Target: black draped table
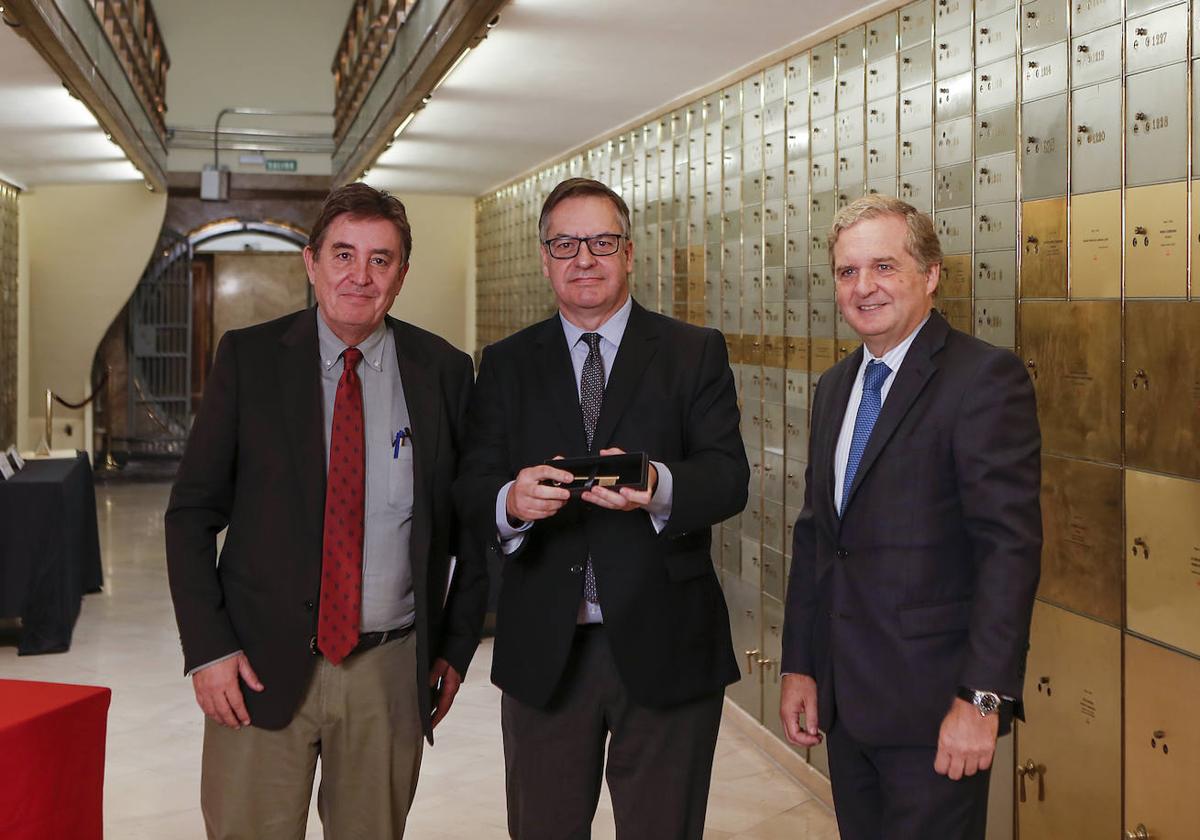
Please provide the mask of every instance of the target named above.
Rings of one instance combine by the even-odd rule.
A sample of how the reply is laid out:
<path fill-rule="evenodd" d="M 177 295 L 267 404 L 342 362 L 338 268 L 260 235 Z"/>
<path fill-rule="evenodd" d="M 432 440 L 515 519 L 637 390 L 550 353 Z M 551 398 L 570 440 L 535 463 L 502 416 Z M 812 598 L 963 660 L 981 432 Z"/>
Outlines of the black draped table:
<path fill-rule="evenodd" d="M 74 459 L 29 459 L 23 469 L 7 481 L 0 481 L 0 617 L 21 617 L 22 627 L 18 650 L 19 655 L 61 652 L 68 650 L 83 594 L 101 590 L 102 576 L 93 475 L 86 453 L 79 453 Z"/>

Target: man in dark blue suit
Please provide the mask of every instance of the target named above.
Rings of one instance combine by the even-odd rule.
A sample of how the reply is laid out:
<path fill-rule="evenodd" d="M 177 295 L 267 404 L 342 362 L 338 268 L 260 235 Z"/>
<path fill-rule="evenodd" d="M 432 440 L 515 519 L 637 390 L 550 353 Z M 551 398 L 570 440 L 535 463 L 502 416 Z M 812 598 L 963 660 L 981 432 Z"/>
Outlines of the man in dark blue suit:
<path fill-rule="evenodd" d="M 869 195 L 840 210 L 829 233 L 830 256 L 840 310 L 865 345 L 823 375 L 814 396 L 805 504 L 796 524 L 785 621 L 781 718 L 792 743 L 812 747 L 826 732 L 836 811 L 843 840 L 923 837 L 984 838 L 988 779 L 995 744 L 1019 707 L 1032 606 L 1040 570 L 1040 439 L 1033 388 L 1017 356 L 952 329 L 931 307 L 941 270 L 942 252 L 930 219 L 900 200 Z"/>

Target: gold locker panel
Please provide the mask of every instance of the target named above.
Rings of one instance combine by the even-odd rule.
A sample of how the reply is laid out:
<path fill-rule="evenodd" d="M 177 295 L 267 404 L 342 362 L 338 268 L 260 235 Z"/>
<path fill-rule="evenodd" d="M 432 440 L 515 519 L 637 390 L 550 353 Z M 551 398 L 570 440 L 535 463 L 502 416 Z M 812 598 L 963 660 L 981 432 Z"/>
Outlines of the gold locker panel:
<path fill-rule="evenodd" d="M 1125 473 L 1127 566 L 1126 621 L 1130 630 L 1200 656 L 1200 515 L 1200 483 L 1126 469 Z"/>
<path fill-rule="evenodd" d="M 1052 298 L 1066 296 L 1067 259 L 1067 211 L 1065 198 L 1054 198 L 1038 201 L 1024 202 L 1021 207 L 1022 223 L 1022 261 L 1020 273 L 1022 297 Z"/>
<path fill-rule="evenodd" d="M 992 765 L 992 771 L 989 783 L 988 810 L 988 819 L 986 833 L 986 840 L 1013 840 L 1015 833 L 1013 805 L 1016 793 L 1014 774 L 1015 746 L 1015 735 L 1011 733 L 998 739 Z"/>
<path fill-rule="evenodd" d="M 1044 539 L 1039 597 L 1119 627 L 1122 614 L 1124 558 L 1121 529 L 1122 473 L 1121 468 L 1047 455 L 1042 458 L 1042 485 L 1041 496 Z"/>
<path fill-rule="evenodd" d="M 1129 301 L 1126 306 L 1126 412 L 1125 421 L 1127 465 L 1200 479 L 1200 354 L 1196 343 L 1200 335 L 1200 303 L 1144 301 Z"/>
<path fill-rule="evenodd" d="M 1017 735 L 1018 834 L 1022 840 L 1057 840 L 1116 837 L 1121 821 L 1121 631 L 1038 601 L 1034 609 L 1024 695 L 1027 723 L 1019 724 Z"/>
<path fill-rule="evenodd" d="M 1131 636 L 1125 636 L 1126 698 L 1125 723 L 1125 829 L 1136 832 L 1138 824 L 1144 826 L 1148 835 L 1155 840 L 1183 840 L 1194 837 L 1200 822 L 1200 797 L 1196 797 L 1196 781 L 1200 776 L 1200 729 L 1196 717 L 1196 697 L 1200 695 L 1200 661 Z"/>
<path fill-rule="evenodd" d="M 971 285 L 972 269 L 971 258 L 969 254 L 945 255 L 937 293 L 940 298 L 963 298 L 971 296 Z"/>
<path fill-rule="evenodd" d="M 1091 298 L 1119 298 L 1121 290 L 1121 190 L 1074 196 L 1071 207 L 1071 268 L 1070 291 L 1072 299 Z"/>
<path fill-rule="evenodd" d="M 1019 349 L 1035 385 L 1044 452 L 1119 463 L 1121 452 L 1120 382 L 1121 372 L 1121 310 L 1119 301 L 1072 302 L 1022 301 L 1020 309 Z"/>
<path fill-rule="evenodd" d="M 1126 269 L 1126 297 L 1182 297 L 1186 295 L 1188 186 L 1185 181 L 1128 189 L 1126 193 L 1126 231 L 1124 252 Z"/>
<path fill-rule="evenodd" d="M 971 299 L 935 299 L 935 307 L 949 323 L 954 328 L 968 334 L 973 334 L 974 328 L 974 314 Z"/>

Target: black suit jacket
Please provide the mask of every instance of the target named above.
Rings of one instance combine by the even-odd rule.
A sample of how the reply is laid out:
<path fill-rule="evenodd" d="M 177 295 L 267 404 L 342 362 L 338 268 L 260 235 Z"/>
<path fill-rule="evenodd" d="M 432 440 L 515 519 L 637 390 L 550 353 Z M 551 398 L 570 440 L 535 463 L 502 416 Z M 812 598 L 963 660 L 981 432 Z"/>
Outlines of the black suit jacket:
<path fill-rule="evenodd" d="M 635 302 L 608 380 L 592 450 L 617 446 L 664 463 L 673 475 L 673 505 L 666 529 L 657 534 L 645 511 L 613 512 L 574 499 L 552 517 L 535 523 L 518 550 L 504 559 L 492 672 L 495 684 L 527 705 L 548 706 L 567 664 L 582 594 L 583 568 L 591 552 L 607 635 L 619 674 L 634 701 L 659 708 L 711 693 L 738 679 L 739 671 L 733 655 L 727 610 L 710 555 L 711 526 L 739 512 L 746 503 L 749 471 L 740 434 L 736 392 L 722 335 L 644 310 Z M 522 469 L 558 455 L 578 457 L 587 453 L 576 380 L 558 314 L 485 349 L 470 414 L 468 451 L 454 492 L 462 515 L 484 541 L 496 542 L 495 510 L 499 489 Z"/>
<path fill-rule="evenodd" d="M 935 311 L 913 342 L 895 378 L 854 479 L 842 519 L 834 507 L 834 456 L 849 396 L 864 354 L 861 349 L 822 375 L 813 402 L 805 504 L 795 526 L 784 635 L 783 672 L 809 674 L 817 680 L 819 726 L 827 731 L 836 719 L 860 742 L 878 746 L 933 745 L 959 684 L 1020 699 L 1032 606 L 1040 571 L 1040 439 L 1032 384 L 1017 356 L 954 330 Z"/>
<path fill-rule="evenodd" d="M 317 631 L 326 471 L 316 308 L 228 334 L 221 341 L 165 517 L 168 573 L 187 671 L 242 648 L 266 689 L 260 693 L 242 688 L 253 725 L 275 730 L 288 724 L 305 691 L 316 658 L 309 646 Z M 389 317 L 413 432 L 414 505 L 410 547 L 416 608 L 418 695 L 428 738 L 429 694 L 426 690 L 431 659 L 442 655 L 463 675 L 477 643 L 486 599 L 486 572 L 472 540 L 460 540 L 450 494 L 474 375 L 470 358 L 433 334 Z M 457 569 L 446 606 L 450 556 L 457 554 Z M 228 527 L 218 563 L 215 540 Z"/>

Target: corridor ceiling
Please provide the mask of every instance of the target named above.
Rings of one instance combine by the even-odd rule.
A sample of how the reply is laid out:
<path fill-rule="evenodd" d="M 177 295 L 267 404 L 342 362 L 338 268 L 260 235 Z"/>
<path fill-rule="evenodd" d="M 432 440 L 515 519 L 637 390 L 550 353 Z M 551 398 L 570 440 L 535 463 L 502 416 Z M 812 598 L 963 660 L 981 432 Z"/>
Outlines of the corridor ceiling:
<path fill-rule="evenodd" d="M 709 88 L 746 67 L 863 10 L 868 4 L 839 0 L 511 0 L 485 41 L 468 55 L 371 170 L 366 181 L 397 193 L 415 192 L 480 195 L 566 153 L 658 111 L 665 105 Z M 85 106 L 68 95 L 59 80 L 35 51 L 9 28 L 0 25 L 0 177 L 25 185 L 141 178 L 118 147 L 110 143 Z M 294 52 L 294 61 L 330 67 L 333 55 Z M 170 29 L 164 26 L 168 52 L 173 52 Z M 279 37 L 264 31 L 262 39 Z"/>

